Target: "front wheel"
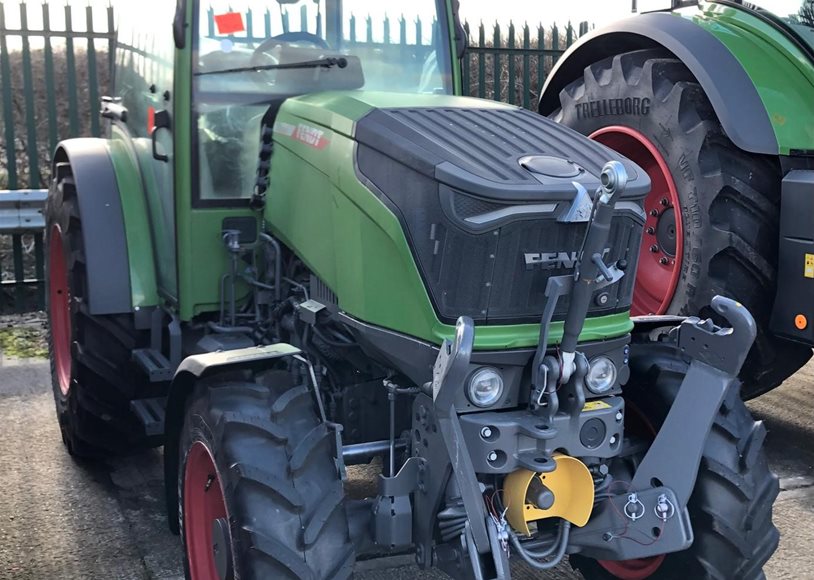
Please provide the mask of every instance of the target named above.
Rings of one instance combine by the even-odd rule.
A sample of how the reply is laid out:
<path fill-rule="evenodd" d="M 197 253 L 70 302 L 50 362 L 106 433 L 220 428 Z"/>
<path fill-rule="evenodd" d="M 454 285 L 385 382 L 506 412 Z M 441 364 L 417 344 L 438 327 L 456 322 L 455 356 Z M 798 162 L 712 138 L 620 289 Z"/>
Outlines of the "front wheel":
<path fill-rule="evenodd" d="M 715 295 L 725 295 L 745 304 L 758 322 L 758 336 L 741 373 L 743 397 L 753 398 L 775 387 L 805 364 L 812 354 L 811 348 L 772 336 L 769 325 L 777 284 L 780 196 L 782 176 L 778 158 L 751 154 L 739 149 L 728 139 L 703 89 L 682 62 L 659 50 L 640 50 L 609 57 L 586 68 L 583 75 L 560 92 L 561 108 L 553 115 L 556 120 L 616 150 L 641 166 L 649 175 L 653 189 L 645 201 L 646 220 L 633 300 L 633 315 L 666 314 L 714 316 L 708 306 Z"/>
<path fill-rule="evenodd" d="M 737 388 L 732 387 L 719 410 L 705 445 L 695 487 L 688 503 L 695 538 L 691 547 L 685 551 L 652 558 L 628 561 L 598 561 L 573 555 L 570 562 L 588 580 L 643 580 L 649 578 L 660 580 L 758 580 L 765 578 L 761 569 L 778 547 L 779 534 L 772 521 L 772 505 L 779 491 L 778 478 L 770 471 L 763 447 L 766 430 L 762 423 L 755 421 L 741 400 Z M 634 345 L 631 360 L 633 378 L 624 391 L 627 410 L 626 428 L 637 427 L 643 436 L 657 432 L 671 407 L 688 367 L 678 356 L 673 346 L 657 344 Z M 629 473 L 629 465 L 612 465 L 611 472 Z"/>
<path fill-rule="evenodd" d="M 347 579 L 352 573 L 356 554 L 349 536 L 343 488 L 332 454 L 330 433 L 314 411 L 312 394 L 307 386 L 295 386 L 287 372 L 274 371 L 255 377 L 239 375 L 218 376 L 199 382 L 189 399 L 180 444 L 181 468 L 178 475 L 180 528 L 185 547 L 185 575 L 193 580 L 228 579 Z"/>

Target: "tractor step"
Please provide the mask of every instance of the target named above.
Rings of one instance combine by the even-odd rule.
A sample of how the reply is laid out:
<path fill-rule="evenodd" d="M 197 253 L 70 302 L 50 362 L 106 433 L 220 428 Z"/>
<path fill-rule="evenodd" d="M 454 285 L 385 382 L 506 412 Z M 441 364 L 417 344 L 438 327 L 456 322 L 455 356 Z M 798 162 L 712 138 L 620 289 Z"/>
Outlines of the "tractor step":
<path fill-rule="evenodd" d="M 143 425 L 145 434 L 149 437 L 160 436 L 164 434 L 165 414 L 166 398 L 151 398 L 149 399 L 140 399 L 131 401 L 130 404 L 131 409 L 136 417 Z"/>
<path fill-rule="evenodd" d="M 156 350 L 147 348 L 135 350 L 133 353 L 134 360 L 147 375 L 150 382 L 163 382 L 172 380 L 175 370 L 168 359 L 160 352 Z"/>

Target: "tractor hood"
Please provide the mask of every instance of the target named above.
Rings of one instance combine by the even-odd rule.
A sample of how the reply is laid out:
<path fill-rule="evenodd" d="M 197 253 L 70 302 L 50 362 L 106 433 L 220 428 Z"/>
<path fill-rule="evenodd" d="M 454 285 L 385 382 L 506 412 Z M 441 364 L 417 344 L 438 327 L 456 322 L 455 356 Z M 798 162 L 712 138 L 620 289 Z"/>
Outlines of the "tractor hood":
<path fill-rule="evenodd" d="M 323 175 L 333 194 L 333 210 L 354 212 L 345 219 L 364 224 L 376 222 L 375 228 L 339 232 L 332 244 L 326 239 L 327 229 L 338 227 L 320 213 L 331 209 L 315 201 L 308 205 L 308 220 L 327 224 L 307 240 L 289 218 L 307 214 L 293 205 L 305 204 L 303 181 L 309 173 L 302 166 L 295 185 L 281 179 L 277 192 L 272 185 L 270 223 L 285 242 L 300 247 L 315 247 L 300 256 L 337 296 L 340 307 L 362 320 L 411 334 L 412 321 L 395 316 L 392 304 L 406 301 L 394 297 L 386 315 L 367 315 L 378 303 L 384 284 L 403 296 L 407 259 L 414 265 L 436 321 L 452 325 L 460 315 L 471 316 L 478 325 L 499 326 L 538 323 L 543 309 L 547 279 L 573 271 L 603 166 L 613 159 L 626 165 L 629 184 L 618 205 L 605 256 L 606 262 L 628 264 L 627 276 L 597 297 L 590 316 L 601 317 L 629 312 L 644 219 L 643 200 L 651 186 L 646 172 L 615 152 L 537 114 L 512 106 L 472 98 L 356 92 L 319 94 L 288 100 L 282 107 L 275 129 L 275 150 L 273 166 L 292 153 L 291 163 L 304 163 Z M 342 292 L 345 269 L 333 270 L 336 263 L 352 264 L 353 270 L 378 279 L 375 286 Z M 379 233 L 384 233 L 395 243 L 389 259 L 373 263 L 385 251 Z M 567 298 L 561 301 L 554 318 L 561 319 L 568 306 Z M 403 258 L 396 236 L 405 242 L 409 257 Z M 366 284 L 365 278 L 347 278 L 349 285 Z M 366 297 L 353 307 L 356 295 Z"/>

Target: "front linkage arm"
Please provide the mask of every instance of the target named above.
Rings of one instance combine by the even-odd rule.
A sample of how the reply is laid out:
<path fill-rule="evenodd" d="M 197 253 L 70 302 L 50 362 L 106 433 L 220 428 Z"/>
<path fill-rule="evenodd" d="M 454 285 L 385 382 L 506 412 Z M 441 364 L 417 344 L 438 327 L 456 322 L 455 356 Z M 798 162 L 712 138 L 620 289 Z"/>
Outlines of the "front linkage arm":
<path fill-rule="evenodd" d="M 710 320 L 691 318 L 684 321 L 673 331 L 680 354 L 692 360 L 689 369 L 683 380 L 665 421 L 638 467 L 626 492 L 610 498 L 616 509 L 608 509 L 607 505 L 596 511 L 586 526 L 572 531 L 570 551 L 597 559 L 630 560 L 687 549 L 694 542 L 687 504 L 695 486 L 704 447 L 714 420 L 729 389 L 736 388 L 738 374 L 756 336 L 756 323 L 746 308 L 732 299 L 717 296 L 712 299 L 712 308 L 729 322 L 731 328 L 718 327 Z M 626 525 L 644 532 L 659 528 L 658 543 L 625 541 L 613 531 L 619 528 L 619 513 L 627 519 Z"/>

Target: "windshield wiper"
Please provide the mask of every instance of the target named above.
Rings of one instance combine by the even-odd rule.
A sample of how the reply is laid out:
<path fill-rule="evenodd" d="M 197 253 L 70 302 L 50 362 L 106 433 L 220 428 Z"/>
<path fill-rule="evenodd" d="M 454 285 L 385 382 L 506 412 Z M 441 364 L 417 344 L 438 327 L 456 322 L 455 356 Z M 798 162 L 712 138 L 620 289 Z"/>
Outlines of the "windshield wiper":
<path fill-rule="evenodd" d="M 343 57 L 328 57 L 315 60 L 293 63 L 262 65 L 200 72 L 195 73 L 195 76 L 202 76 L 226 74 L 246 72 L 255 72 L 273 70 L 316 68 L 330 68 L 337 67 L 343 69 L 348 66 L 348 60 Z"/>

